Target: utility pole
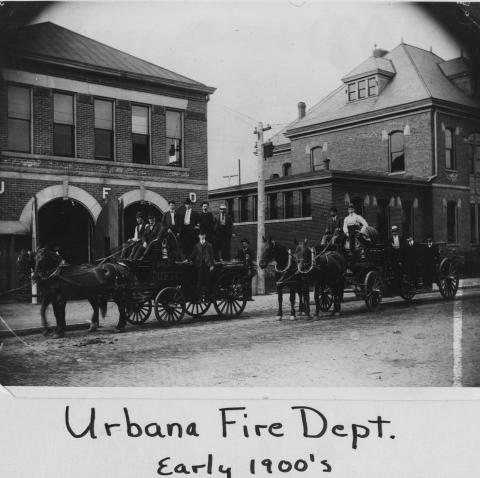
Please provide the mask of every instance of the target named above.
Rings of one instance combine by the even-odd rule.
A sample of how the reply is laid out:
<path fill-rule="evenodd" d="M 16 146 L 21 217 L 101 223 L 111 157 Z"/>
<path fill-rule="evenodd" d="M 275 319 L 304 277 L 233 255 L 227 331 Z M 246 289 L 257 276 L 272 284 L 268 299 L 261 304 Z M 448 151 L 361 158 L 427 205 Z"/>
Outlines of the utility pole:
<path fill-rule="evenodd" d="M 270 130 L 272 126 L 268 125 L 264 128 L 262 122 L 259 122 L 254 132 L 257 136 L 257 172 L 258 176 L 257 183 L 257 265 L 260 263 L 263 249 L 263 238 L 265 235 L 265 191 L 264 168 L 264 131 Z M 257 294 L 261 295 L 265 294 L 265 271 L 258 267 L 257 278 Z"/>

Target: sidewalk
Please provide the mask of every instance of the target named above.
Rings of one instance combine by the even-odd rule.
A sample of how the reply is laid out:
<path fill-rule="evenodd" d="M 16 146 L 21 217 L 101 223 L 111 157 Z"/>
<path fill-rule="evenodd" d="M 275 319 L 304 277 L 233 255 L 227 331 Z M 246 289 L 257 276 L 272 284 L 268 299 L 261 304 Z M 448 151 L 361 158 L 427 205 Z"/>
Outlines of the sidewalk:
<path fill-rule="evenodd" d="M 17 303 L 0 304 L 0 338 L 13 336 L 8 329 L 9 326 L 17 335 L 25 335 L 43 332 L 40 316 L 40 306 L 23 302 Z M 67 330 L 87 329 L 89 327 L 92 310 L 87 301 L 72 301 L 67 304 L 66 314 L 67 320 Z M 277 298 L 276 293 L 262 296 L 254 296 L 255 301 L 247 303 L 244 315 L 258 315 L 275 314 L 277 307 Z M 118 309 L 114 303 L 109 303 L 107 314 L 104 319 L 100 318 L 100 325 L 104 328 L 115 328 L 118 318 Z M 459 289 L 468 289 L 480 286 L 480 277 L 460 279 Z M 156 326 L 157 322 L 153 310 L 150 317 L 143 327 Z M 51 306 L 47 309 L 47 319 L 50 325 L 56 324 Z M 284 293 L 283 303 L 284 307 L 284 313 L 289 313 L 289 302 L 288 293 Z M 345 302 L 357 301 L 362 300 L 357 298 L 353 293 L 346 293 L 344 298 Z M 205 316 L 216 315 L 213 304 Z M 182 321 L 189 319 L 187 313 Z M 438 286 L 434 286 L 434 291 L 438 290 Z M 3 321 L 7 323 L 7 327 Z"/>

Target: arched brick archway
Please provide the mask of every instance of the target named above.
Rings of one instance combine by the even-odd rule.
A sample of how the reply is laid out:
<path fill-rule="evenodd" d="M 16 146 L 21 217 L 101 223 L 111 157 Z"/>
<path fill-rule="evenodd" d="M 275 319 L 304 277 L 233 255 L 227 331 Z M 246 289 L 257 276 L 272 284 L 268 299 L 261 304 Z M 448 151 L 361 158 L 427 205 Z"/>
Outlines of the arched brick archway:
<path fill-rule="evenodd" d="M 123 207 L 125 208 L 134 203 L 140 202 L 144 201 L 152 204 L 159 208 L 162 213 L 168 210 L 168 201 L 162 196 L 154 191 L 148 190 L 135 189 L 123 194 L 123 195 L 118 198 L 123 202 Z"/>
<path fill-rule="evenodd" d="M 78 201 L 81 204 L 88 210 L 95 224 L 102 209 L 101 205 L 98 202 L 93 196 L 84 190 L 75 186 L 69 185 L 68 188 L 68 198 Z M 36 193 L 38 209 L 52 200 L 64 197 L 65 190 L 63 185 L 57 185 L 53 186 L 50 186 Z M 20 218 L 20 222 L 30 227 L 32 220 L 32 209 L 33 197 L 27 203 L 23 209 Z"/>

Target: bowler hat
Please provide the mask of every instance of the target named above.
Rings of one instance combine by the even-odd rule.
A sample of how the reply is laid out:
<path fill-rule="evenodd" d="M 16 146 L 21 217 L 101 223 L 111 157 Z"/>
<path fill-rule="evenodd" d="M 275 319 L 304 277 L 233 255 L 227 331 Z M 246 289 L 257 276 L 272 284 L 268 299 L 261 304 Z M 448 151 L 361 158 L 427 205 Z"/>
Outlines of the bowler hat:
<path fill-rule="evenodd" d="M 184 204 L 189 205 L 193 204 L 192 203 L 191 199 L 187 197 L 185 201 L 184 200 Z"/>
<path fill-rule="evenodd" d="M 220 205 L 220 209 L 226 209 L 226 205 L 225 204 L 221 204 L 223 205 Z"/>
<path fill-rule="evenodd" d="M 399 230 L 398 226 L 395 225 L 391 227 L 391 231 L 394 232 L 398 232 Z"/>
<path fill-rule="evenodd" d="M 144 215 L 141 211 L 137 211 L 139 212 L 136 212 L 136 218 L 140 218 L 144 219 Z"/>
<path fill-rule="evenodd" d="M 169 205 L 173 204 L 174 206 L 176 204 L 174 200 L 169 200 L 168 203 Z"/>
<path fill-rule="evenodd" d="M 248 244 L 249 244 L 249 243 L 248 239 L 244 237 L 245 238 L 242 238 L 240 242 L 242 243 L 244 242 Z"/>

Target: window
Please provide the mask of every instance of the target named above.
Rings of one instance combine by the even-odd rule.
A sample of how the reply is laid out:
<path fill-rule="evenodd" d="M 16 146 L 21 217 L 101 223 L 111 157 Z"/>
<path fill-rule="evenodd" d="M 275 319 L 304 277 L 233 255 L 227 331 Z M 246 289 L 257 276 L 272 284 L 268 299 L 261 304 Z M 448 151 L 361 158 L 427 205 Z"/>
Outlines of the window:
<path fill-rule="evenodd" d="M 291 165 L 290 163 L 286 163 L 282 165 L 283 172 L 283 176 L 287 176 L 291 175 Z"/>
<path fill-rule="evenodd" d="M 470 152 L 469 165 L 470 173 L 480 172 L 480 133 L 472 133 L 467 137 L 466 141 L 470 146 Z"/>
<path fill-rule="evenodd" d="M 113 160 L 113 105 L 112 101 L 94 99 L 94 107 L 95 143 L 95 158 L 106 160 Z"/>
<path fill-rule="evenodd" d="M 149 111 L 149 107 L 133 105 L 132 108 L 132 160 L 134 163 L 145 164 L 150 164 L 150 153 L 149 136 L 150 132 Z"/>
<path fill-rule="evenodd" d="M 405 170 L 404 138 L 403 132 L 399 131 L 395 131 L 390 134 L 389 148 L 390 150 L 390 172 L 400 172 Z"/>
<path fill-rule="evenodd" d="M 54 93 L 54 134 L 53 149 L 55 155 L 66 156 L 74 156 L 74 114 L 73 95 L 58 93 Z"/>
<path fill-rule="evenodd" d="M 253 196 L 252 199 L 252 219 L 253 221 L 257 221 L 258 219 L 258 196 Z"/>
<path fill-rule="evenodd" d="M 167 163 L 172 166 L 182 166 L 182 124 L 182 112 L 174 111 L 166 110 L 166 141 L 167 159 Z"/>
<path fill-rule="evenodd" d="M 235 217 L 234 204 L 234 198 L 229 198 L 227 201 L 226 206 L 227 204 L 227 213 L 232 217 L 233 221 Z"/>
<path fill-rule="evenodd" d="M 473 243 L 477 242 L 476 234 L 476 206 L 474 203 L 470 203 L 470 223 L 471 239 L 471 243 Z"/>
<path fill-rule="evenodd" d="M 356 83 L 351 83 L 349 84 L 348 85 L 348 99 L 349 101 L 353 101 L 357 99 L 356 91 L 357 85 Z"/>
<path fill-rule="evenodd" d="M 320 147 L 316 147 L 311 150 L 310 155 L 310 168 L 312 172 L 316 170 L 319 170 L 323 168 L 322 159 L 322 148 Z"/>
<path fill-rule="evenodd" d="M 402 201 L 402 219 L 401 230 L 403 235 L 405 236 L 409 234 L 414 234 L 414 219 L 413 215 L 414 209 L 411 201 Z"/>
<path fill-rule="evenodd" d="M 362 99 L 366 97 L 366 80 L 360 80 L 358 83 L 358 99 Z"/>
<path fill-rule="evenodd" d="M 270 175 L 270 179 L 277 179 L 279 178 L 279 174 L 275 173 Z"/>
<path fill-rule="evenodd" d="M 301 216 L 304 217 L 310 217 L 311 215 L 311 194 L 309 189 L 305 189 L 301 190 Z"/>
<path fill-rule="evenodd" d="M 240 200 L 240 222 L 244 222 L 248 221 L 248 197 L 241 197 Z"/>
<path fill-rule="evenodd" d="M 276 219 L 278 218 L 277 209 L 277 195 L 278 194 L 274 193 L 268 195 L 268 218 L 271 219 Z"/>
<path fill-rule="evenodd" d="M 294 216 L 293 191 L 289 191 L 284 193 L 284 217 L 287 218 L 293 218 Z"/>
<path fill-rule="evenodd" d="M 449 201 L 447 204 L 447 242 L 452 243 L 457 243 L 457 205 L 455 201 Z"/>
<path fill-rule="evenodd" d="M 454 134 L 452 129 L 445 129 L 445 165 L 446 169 L 455 169 L 456 167 L 454 145 L 453 136 Z"/>
<path fill-rule="evenodd" d="M 10 85 L 8 87 L 8 149 L 12 151 L 30 152 L 31 148 L 30 141 L 31 133 L 31 128 L 30 124 L 31 118 L 31 111 L 30 88 Z"/>
<path fill-rule="evenodd" d="M 377 79 L 374 77 L 368 79 L 368 96 L 376 96 L 377 94 Z"/>

